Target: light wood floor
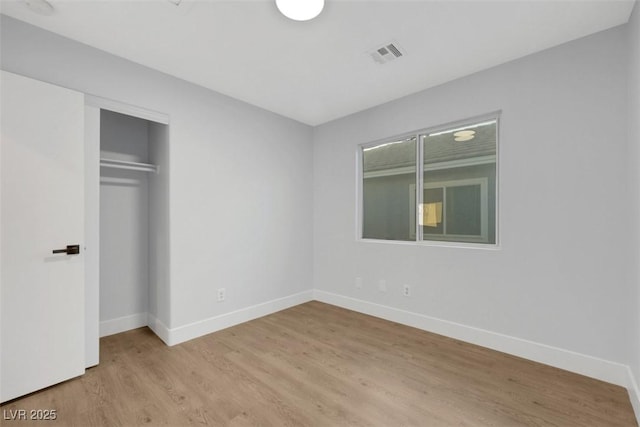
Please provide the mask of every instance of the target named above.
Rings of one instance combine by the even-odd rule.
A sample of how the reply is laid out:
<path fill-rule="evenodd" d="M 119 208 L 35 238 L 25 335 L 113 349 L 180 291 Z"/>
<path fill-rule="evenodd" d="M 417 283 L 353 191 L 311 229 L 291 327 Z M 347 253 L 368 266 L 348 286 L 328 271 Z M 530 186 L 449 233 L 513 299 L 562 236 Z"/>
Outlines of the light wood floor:
<path fill-rule="evenodd" d="M 245 425 L 364 426 L 637 426 L 628 395 L 623 388 L 458 341 L 317 302 L 311 302 L 173 347 L 166 347 L 150 330 L 143 328 L 101 339 L 101 363 L 81 377 L 4 405 L 2 411 L 22 409 L 57 409 L 58 420 L 34 422 L 40 426 L 158 426 Z M 20 422 L 0 419 L 3 426 L 24 425 Z"/>

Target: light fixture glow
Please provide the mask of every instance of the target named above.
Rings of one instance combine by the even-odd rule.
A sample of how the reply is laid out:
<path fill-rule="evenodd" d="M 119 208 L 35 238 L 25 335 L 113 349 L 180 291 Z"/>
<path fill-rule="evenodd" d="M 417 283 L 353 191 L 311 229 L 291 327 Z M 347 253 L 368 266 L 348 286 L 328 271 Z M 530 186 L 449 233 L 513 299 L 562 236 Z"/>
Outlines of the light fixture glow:
<path fill-rule="evenodd" d="M 454 139 L 454 140 L 459 142 L 463 141 L 467 141 L 473 139 L 475 136 L 476 131 L 472 130 L 461 130 L 453 133 Z"/>
<path fill-rule="evenodd" d="M 453 134 L 455 137 L 470 136 L 474 136 L 476 132 L 473 130 L 461 130 L 463 131 L 458 131 Z"/>
<path fill-rule="evenodd" d="M 453 139 L 458 142 L 468 141 L 472 139 L 474 139 L 474 135 L 467 135 L 465 136 L 458 136 Z"/>
<path fill-rule="evenodd" d="M 308 21 L 318 16 L 322 12 L 324 5 L 324 0 L 276 0 L 277 7 L 282 14 L 290 19 L 298 21 Z"/>
<path fill-rule="evenodd" d="M 449 133 L 453 133 L 461 130 L 470 129 L 482 126 L 494 124 L 498 121 L 494 120 L 491 120 L 489 121 L 480 123 L 453 129 L 448 129 L 443 131 L 432 133 L 431 133 L 427 136 L 436 136 Z"/>
<path fill-rule="evenodd" d="M 412 138 L 414 137 L 403 140 L 390 142 L 377 145 L 365 148 L 363 148 L 363 151 L 368 151 L 385 147 L 397 144 L 400 144 L 410 142 L 414 142 L 416 138 Z"/>
<path fill-rule="evenodd" d="M 386 147 L 391 145 L 398 144 L 405 142 L 406 141 L 398 141 L 394 142 L 391 142 L 378 145 L 370 147 L 364 148 L 363 147 L 363 151 L 368 151 L 380 148 Z"/>

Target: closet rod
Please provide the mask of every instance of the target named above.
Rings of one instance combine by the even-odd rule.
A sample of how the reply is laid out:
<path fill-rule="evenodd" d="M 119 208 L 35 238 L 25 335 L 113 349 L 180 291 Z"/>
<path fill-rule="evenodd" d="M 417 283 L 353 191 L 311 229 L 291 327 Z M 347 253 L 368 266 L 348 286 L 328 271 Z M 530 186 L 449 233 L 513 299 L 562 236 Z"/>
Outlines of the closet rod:
<path fill-rule="evenodd" d="M 121 160 L 109 159 L 102 158 L 100 161 L 100 166 L 103 167 L 115 168 L 122 169 L 139 171 L 152 172 L 158 173 L 158 166 L 152 164 L 146 163 L 126 161 Z"/>

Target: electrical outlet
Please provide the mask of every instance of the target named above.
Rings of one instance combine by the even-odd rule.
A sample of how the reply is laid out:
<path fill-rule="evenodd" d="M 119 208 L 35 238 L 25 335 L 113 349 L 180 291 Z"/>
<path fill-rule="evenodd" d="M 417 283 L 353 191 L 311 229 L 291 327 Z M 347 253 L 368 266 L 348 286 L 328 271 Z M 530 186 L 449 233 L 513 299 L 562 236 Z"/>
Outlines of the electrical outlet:
<path fill-rule="evenodd" d="M 384 292 L 383 293 L 387 291 L 387 287 L 386 280 L 382 279 L 380 279 L 378 284 L 378 288 L 380 292 Z"/>
<path fill-rule="evenodd" d="M 217 300 L 218 302 L 222 302 L 225 300 L 226 292 L 225 288 L 219 288 L 217 291 Z"/>
<path fill-rule="evenodd" d="M 361 277 L 356 277 L 355 280 L 355 287 L 358 289 L 362 289 L 363 285 L 363 282 Z"/>
<path fill-rule="evenodd" d="M 410 296 L 411 292 L 410 285 L 406 284 L 404 284 L 403 287 L 403 296 L 408 297 Z"/>

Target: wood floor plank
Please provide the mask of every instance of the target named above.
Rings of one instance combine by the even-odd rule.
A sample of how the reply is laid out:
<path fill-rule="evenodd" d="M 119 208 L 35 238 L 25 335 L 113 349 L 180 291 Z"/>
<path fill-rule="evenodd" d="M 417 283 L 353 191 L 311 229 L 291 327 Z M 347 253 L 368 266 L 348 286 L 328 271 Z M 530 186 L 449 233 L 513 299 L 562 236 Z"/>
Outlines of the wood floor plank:
<path fill-rule="evenodd" d="M 90 369 L 81 377 L 2 405 L 3 414 L 20 409 L 56 409 L 56 421 L 13 421 L 2 419 L 2 426 L 44 425 L 67 426 L 466 426 L 638 426 L 626 390 L 617 386 L 477 346 L 318 302 L 310 302 L 172 347 L 165 346 L 147 327 L 101 339 L 100 365 Z"/>

